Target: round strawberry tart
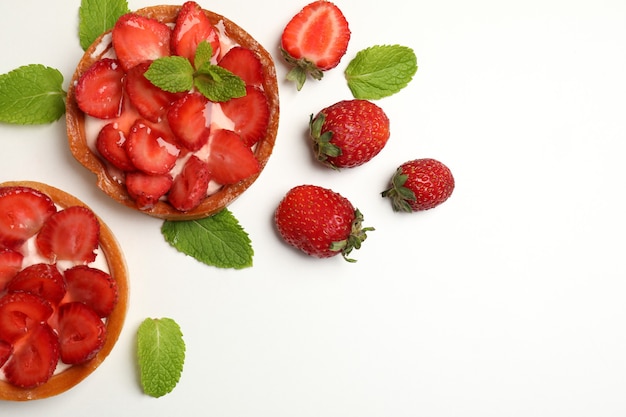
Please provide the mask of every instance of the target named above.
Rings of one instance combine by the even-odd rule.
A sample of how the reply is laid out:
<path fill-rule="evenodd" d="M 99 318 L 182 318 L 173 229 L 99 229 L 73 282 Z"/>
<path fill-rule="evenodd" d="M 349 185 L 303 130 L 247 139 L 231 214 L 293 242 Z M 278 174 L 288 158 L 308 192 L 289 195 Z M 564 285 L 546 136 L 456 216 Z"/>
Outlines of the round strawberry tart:
<path fill-rule="evenodd" d="M 190 0 L 181 6 L 153 6 L 122 15 L 111 30 L 101 35 L 87 50 L 77 67 L 68 91 L 66 119 L 70 149 L 76 159 L 97 176 L 97 187 L 122 204 L 155 217 L 172 220 L 185 220 L 205 217 L 217 213 L 250 187 L 260 174 L 272 152 L 278 127 L 279 101 L 275 67 L 270 54 L 249 34 L 227 18 L 202 8 Z"/>
<path fill-rule="evenodd" d="M 46 398 L 64 392 L 73 387 L 94 371 L 110 353 L 119 337 L 126 315 L 128 292 L 127 269 L 120 247 L 110 230 L 90 208 L 74 197 L 51 186 L 35 182 L 20 181 L 0 183 L 0 400 L 22 401 Z"/>

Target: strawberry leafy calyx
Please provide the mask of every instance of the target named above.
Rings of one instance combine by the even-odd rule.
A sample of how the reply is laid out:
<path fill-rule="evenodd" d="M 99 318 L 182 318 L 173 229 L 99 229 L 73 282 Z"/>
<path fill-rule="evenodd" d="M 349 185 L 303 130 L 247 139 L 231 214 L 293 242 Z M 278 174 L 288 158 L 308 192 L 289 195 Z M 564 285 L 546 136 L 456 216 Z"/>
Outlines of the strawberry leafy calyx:
<path fill-rule="evenodd" d="M 330 157 L 339 157 L 342 153 L 342 149 L 331 142 L 333 134 L 331 130 L 322 133 L 322 127 L 326 119 L 325 113 L 321 113 L 316 116 L 311 115 L 309 124 L 310 134 L 313 144 L 313 150 L 317 159 L 324 164 L 334 169 L 339 169 L 327 159 Z"/>
<path fill-rule="evenodd" d="M 409 202 L 416 201 L 416 195 L 412 190 L 404 186 L 408 178 L 408 175 L 404 174 L 401 168 L 398 168 L 394 174 L 391 181 L 391 187 L 381 193 L 382 197 L 390 198 L 394 211 L 412 212 L 413 211 Z"/>
<path fill-rule="evenodd" d="M 319 81 L 323 78 L 323 71 L 314 63 L 310 60 L 304 57 L 299 59 L 292 57 L 285 49 L 281 48 L 282 55 L 286 62 L 292 67 L 286 75 L 287 80 L 295 82 L 298 91 L 300 91 L 305 83 L 307 76 Z"/>
<path fill-rule="evenodd" d="M 363 241 L 365 241 L 367 237 L 367 232 L 376 230 L 372 227 L 363 227 L 362 223 L 364 219 L 363 215 L 358 208 L 355 211 L 355 217 L 352 223 L 350 235 L 344 240 L 331 243 L 330 250 L 335 251 L 340 251 L 344 259 L 351 263 L 357 262 L 355 259 L 349 258 L 349 254 L 354 250 L 360 249 Z"/>

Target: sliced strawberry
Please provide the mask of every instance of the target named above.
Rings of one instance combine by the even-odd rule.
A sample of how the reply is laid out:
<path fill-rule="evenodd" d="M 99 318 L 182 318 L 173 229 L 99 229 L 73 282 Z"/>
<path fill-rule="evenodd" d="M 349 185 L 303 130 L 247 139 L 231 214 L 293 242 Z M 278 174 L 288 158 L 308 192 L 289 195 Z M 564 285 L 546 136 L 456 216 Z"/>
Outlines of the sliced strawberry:
<path fill-rule="evenodd" d="M 121 114 L 123 98 L 123 86 L 124 72 L 118 60 L 106 58 L 97 61 L 88 68 L 78 80 L 75 91 L 75 95 L 78 107 L 85 113 L 91 116 L 102 119 L 108 119 L 117 117 Z"/>
<path fill-rule="evenodd" d="M 200 42 L 205 40 L 211 44 L 213 52 L 213 56 L 218 56 L 220 49 L 219 36 L 213 25 L 197 3 L 193 1 L 188 1 L 183 4 L 178 14 L 172 34 L 171 41 L 171 48 L 174 54 L 188 58 L 193 64 L 197 46 Z"/>
<path fill-rule="evenodd" d="M 209 106 L 209 100 L 202 94 L 195 92 L 186 95 L 172 104 L 167 114 L 167 119 L 171 129 L 179 143 L 189 150 L 194 152 L 198 150 L 207 143 L 210 132 L 211 106 Z"/>
<path fill-rule="evenodd" d="M 55 204 L 48 196 L 32 188 L 15 186 L 17 187 L 6 187 L 0 188 L 0 247 L 7 247 L 13 249 L 17 249 L 29 238 L 35 235 L 40 229 L 47 218 L 57 211 Z"/>
<path fill-rule="evenodd" d="M 22 253 L 6 248 L 0 249 L 0 293 L 4 290 L 6 286 L 22 268 L 23 259 L 24 257 Z"/>
<path fill-rule="evenodd" d="M 165 24 L 153 19 L 132 13 L 128 13 L 118 19 L 112 31 L 112 42 L 117 56 L 123 69 L 127 71 L 138 64 L 145 61 L 152 61 L 156 59 L 170 55 L 170 47 L 171 29 Z"/>
<path fill-rule="evenodd" d="M 80 302 L 70 302 L 62 305 L 59 309 L 59 325 L 58 332 L 60 347 L 60 356 L 62 361 L 67 364 L 78 364 L 83 363 L 93 358 L 101 349 L 106 339 L 106 328 L 99 315 L 88 306 Z"/>
<path fill-rule="evenodd" d="M 98 246 L 100 226 L 95 214 L 88 208 L 81 206 L 70 206 L 52 215 L 43 226 L 36 238 L 36 245 L 42 255 L 52 261 L 65 260 L 88 263 L 94 261 L 96 257 L 96 250 Z"/>
<path fill-rule="evenodd" d="M 240 135 L 242 140 L 247 146 L 251 146 L 257 143 L 266 134 L 269 123 L 269 118 L 270 112 L 268 100 L 263 91 L 253 86 L 246 86 L 246 96 L 237 98 L 221 103 L 222 110 L 226 116 L 234 122 L 234 131 Z"/>
<path fill-rule="evenodd" d="M 116 281 L 105 271 L 85 265 L 78 265 L 66 270 L 64 274 L 66 282 L 68 296 L 64 301 L 72 302 L 76 301 L 84 303 L 90 307 L 101 317 L 108 317 L 113 310 L 117 302 L 118 296 L 118 289 Z"/>
<path fill-rule="evenodd" d="M 153 175 L 137 171 L 126 173 L 125 181 L 127 192 L 135 202 L 138 208 L 142 210 L 153 208 L 160 198 L 164 196 L 171 188 L 173 181 L 171 174 Z"/>
<path fill-rule="evenodd" d="M 250 49 L 242 46 L 235 46 L 228 51 L 221 59 L 218 64 L 220 66 L 228 70 L 238 76 L 248 85 L 261 86 L 263 81 L 263 66 L 257 54 Z"/>
<path fill-rule="evenodd" d="M 8 342 L 13 343 L 35 326 L 46 321 L 53 314 L 53 308 L 47 301 L 40 297 L 29 293 L 22 292 L 6 293 L 0 300 L 0 339 Z"/>
<path fill-rule="evenodd" d="M 96 148 L 100 154 L 104 159 L 115 167 L 123 171 L 131 171 L 135 168 L 126 151 L 124 145 L 126 139 L 126 135 L 122 130 L 118 128 L 116 123 L 108 123 L 100 131 L 96 140 Z"/>
<path fill-rule="evenodd" d="M 175 140 L 169 133 L 164 130 L 160 130 L 143 120 L 139 119 L 131 128 L 125 144 L 126 151 L 135 167 L 144 172 L 150 174 L 166 174 L 173 168 L 180 153 L 180 149 L 174 144 Z"/>
<path fill-rule="evenodd" d="M 210 151 L 207 163 L 212 179 L 221 184 L 232 184 L 237 182 L 259 172 L 260 166 L 251 149 L 244 144 L 238 134 L 230 130 L 220 129 L 213 133 L 210 142 Z"/>
<path fill-rule="evenodd" d="M 125 82 L 126 91 L 131 102 L 142 117 L 152 122 L 159 122 L 166 112 L 172 102 L 183 95 L 165 91 L 151 83 L 144 75 L 151 65 L 152 61 L 145 61 L 128 70 Z"/>
<path fill-rule="evenodd" d="M 27 292 L 38 296 L 46 300 L 53 305 L 58 304 L 64 296 L 66 291 L 65 284 L 63 276 L 55 264 L 41 263 L 37 263 L 28 266 L 19 272 L 7 286 L 7 292 Z"/>
<path fill-rule="evenodd" d="M 192 154 L 185 164 L 181 172 L 175 177 L 174 182 L 168 196 L 169 203 L 178 210 L 183 211 L 188 211 L 198 206 L 206 196 L 210 177 L 207 164 L 196 156 Z"/>
<path fill-rule="evenodd" d="M 48 381 L 54 373 L 59 359 L 59 342 L 57 336 L 48 324 L 44 323 L 40 323 L 28 332 L 25 337 L 17 342 L 14 346 L 12 355 L 3 368 L 7 381 L 18 387 L 27 388 L 34 388 Z"/>
<path fill-rule="evenodd" d="M 0 341 L 0 369 L 4 365 L 12 354 L 13 352 L 13 348 L 11 344 L 5 341 L 1 340 Z"/>

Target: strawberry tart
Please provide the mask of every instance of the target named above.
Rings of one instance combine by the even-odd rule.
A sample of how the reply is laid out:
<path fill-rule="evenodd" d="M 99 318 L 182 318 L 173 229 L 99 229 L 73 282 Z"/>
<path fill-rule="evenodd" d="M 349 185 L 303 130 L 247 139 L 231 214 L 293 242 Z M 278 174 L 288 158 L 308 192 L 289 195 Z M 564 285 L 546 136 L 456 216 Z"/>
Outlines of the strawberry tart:
<path fill-rule="evenodd" d="M 190 0 L 181 6 L 162 5 L 145 8 L 121 16 L 113 28 L 99 37 L 86 51 L 77 67 L 69 88 L 66 108 L 67 130 L 71 152 L 80 163 L 96 175 L 98 187 L 121 204 L 155 217 L 171 220 L 197 219 L 217 213 L 252 185 L 266 164 L 272 152 L 278 127 L 279 101 L 275 68 L 271 55 L 249 34 L 227 18 L 202 8 Z M 167 80 L 168 65 L 172 65 L 172 71 L 193 83 L 186 86 L 174 85 L 178 80 Z"/>
<path fill-rule="evenodd" d="M 110 230 L 92 210 L 76 198 L 51 186 L 35 182 L 20 181 L 0 183 L 0 400 L 22 401 L 40 399 L 60 394 L 73 387 L 93 372 L 109 354 L 116 343 L 125 320 L 128 294 L 127 269 L 120 247 Z"/>

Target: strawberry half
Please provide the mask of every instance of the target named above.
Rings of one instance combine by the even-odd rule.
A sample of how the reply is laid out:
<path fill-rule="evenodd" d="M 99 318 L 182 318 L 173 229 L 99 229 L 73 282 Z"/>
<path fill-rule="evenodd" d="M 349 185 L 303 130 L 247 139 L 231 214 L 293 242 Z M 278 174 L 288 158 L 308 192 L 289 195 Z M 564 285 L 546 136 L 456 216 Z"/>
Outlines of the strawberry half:
<path fill-rule="evenodd" d="M 287 74 L 288 79 L 296 82 L 298 91 L 304 85 L 307 75 L 311 75 L 315 79 L 320 80 L 323 76 L 323 72 L 336 67 L 346 52 L 351 34 L 347 20 L 339 8 L 334 4 L 325 0 L 317 0 L 307 5 L 287 23 L 281 37 L 281 51 L 286 62 L 294 68 Z"/>
<path fill-rule="evenodd" d="M 119 128 L 117 123 L 108 123 L 100 131 L 96 139 L 96 148 L 102 157 L 113 166 L 124 171 L 129 171 L 135 169 L 133 164 L 125 150 L 126 134 Z"/>
<path fill-rule="evenodd" d="M 167 119 L 172 131 L 179 143 L 189 150 L 194 152 L 200 149 L 207 143 L 210 132 L 211 106 L 209 106 L 209 101 L 204 95 L 194 92 L 186 95 L 173 103 L 167 113 Z"/>
<path fill-rule="evenodd" d="M 171 174 L 153 175 L 137 171 L 126 173 L 125 181 L 127 192 L 135 202 L 137 207 L 141 210 L 145 210 L 153 208 L 162 196 L 163 197 L 169 191 L 173 184 L 173 180 Z"/>
<path fill-rule="evenodd" d="M 57 336 L 48 324 L 44 323 L 40 323 L 28 332 L 25 337 L 19 340 L 13 347 L 13 353 L 3 368 L 7 381 L 18 387 L 25 388 L 34 388 L 48 381 L 55 371 L 59 358 L 59 342 Z"/>
<path fill-rule="evenodd" d="M 207 41 L 212 45 L 213 56 L 218 56 L 220 51 L 220 46 L 218 34 L 214 27 L 199 5 L 193 1 L 188 1 L 183 4 L 178 14 L 172 34 L 171 39 L 171 48 L 174 54 L 187 58 L 193 63 L 194 61 L 197 45 L 202 41 Z"/>
<path fill-rule="evenodd" d="M 41 263 L 37 263 L 29 266 L 20 271 L 7 286 L 7 292 L 26 292 L 40 297 L 46 300 L 53 305 L 58 304 L 64 296 L 66 292 L 65 282 L 61 273 L 55 264 Z"/>
<path fill-rule="evenodd" d="M 175 178 L 171 189 L 168 196 L 169 203 L 178 210 L 183 211 L 188 211 L 198 206 L 207 194 L 207 190 L 210 179 L 209 169 L 207 164 L 196 156 L 192 154 L 184 165 L 182 170 Z"/>
<path fill-rule="evenodd" d="M 0 339 L 11 343 L 15 342 L 35 326 L 44 322 L 53 314 L 53 308 L 47 301 L 40 297 L 35 295 L 23 292 L 6 293 L 0 300 Z"/>
<path fill-rule="evenodd" d="M 108 58 L 104 58 L 91 65 L 78 80 L 75 91 L 75 97 L 79 108 L 86 114 L 102 119 L 108 119 L 117 117 L 121 114 L 123 99 L 123 81 L 125 73 L 118 60 Z"/>
<path fill-rule="evenodd" d="M 22 268 L 23 259 L 24 257 L 22 253 L 6 248 L 0 250 L 0 293 L 4 290 L 6 286 Z"/>
<path fill-rule="evenodd" d="M 48 196 L 38 191 L 28 187 L 21 187 L 5 187 L 0 189 L 0 247 L 7 247 L 13 249 L 17 249 L 28 239 L 36 234 L 40 229 L 48 217 L 57 211 L 55 204 Z"/>
<path fill-rule="evenodd" d="M 168 173 L 174 166 L 177 160 L 180 150 L 174 143 L 175 141 L 168 132 L 155 128 L 144 120 L 140 119 L 135 122 L 131 128 L 125 144 L 125 148 L 134 166 L 138 169 L 146 173 L 159 175 Z"/>
<path fill-rule="evenodd" d="M 72 206 L 59 211 L 50 217 L 43 226 L 36 238 L 36 245 L 42 255 L 52 261 L 65 260 L 88 263 L 94 261 L 96 257 L 96 250 L 98 246 L 100 225 L 95 215 L 89 208 L 81 206 Z"/>
<path fill-rule="evenodd" d="M 12 354 L 13 352 L 13 348 L 11 344 L 5 341 L 1 340 L 0 341 L 0 369 L 4 365 Z"/>
<path fill-rule="evenodd" d="M 163 90 L 150 82 L 144 75 L 151 65 L 152 61 L 145 61 L 128 70 L 125 81 L 126 91 L 131 102 L 142 117 L 152 122 L 159 122 L 166 112 L 172 102 L 174 102 L 180 95 Z"/>
<path fill-rule="evenodd" d="M 123 69 L 127 71 L 140 63 L 147 61 L 151 61 L 170 55 L 171 30 L 168 26 L 154 19 L 149 18 L 132 13 L 128 13 L 118 19 L 112 31 L 112 41 L 116 54 Z"/>
<path fill-rule="evenodd" d="M 116 281 L 107 273 L 99 269 L 90 267 L 86 265 L 78 265 L 66 270 L 64 274 L 67 287 L 67 297 L 63 302 L 72 302 L 76 301 L 84 303 L 94 310 L 101 317 L 108 317 L 112 312 L 117 302 L 118 296 L 118 290 Z"/>
<path fill-rule="evenodd" d="M 80 302 L 70 302 L 60 306 L 59 310 L 58 333 L 58 337 L 60 348 L 60 357 L 63 362 L 67 364 L 78 364 L 83 363 L 93 358 L 100 350 L 104 344 L 106 339 L 106 328 L 100 317 L 88 306 Z"/>
<path fill-rule="evenodd" d="M 259 172 L 260 166 L 258 161 L 249 147 L 245 145 L 238 134 L 230 130 L 220 129 L 213 133 L 210 142 L 210 148 L 209 157 L 207 161 L 209 171 L 213 180 L 221 184 L 234 184 Z"/>
<path fill-rule="evenodd" d="M 259 58 L 251 49 L 240 46 L 235 46 L 228 51 L 220 60 L 218 65 L 228 70 L 238 76 L 248 85 L 260 87 L 263 81 L 263 69 L 262 64 Z"/>
<path fill-rule="evenodd" d="M 267 98 L 261 90 L 253 86 L 246 86 L 246 96 L 237 98 L 221 103 L 222 110 L 226 116 L 234 122 L 234 131 L 240 135 L 243 142 L 249 147 L 257 143 L 266 134 L 269 123 L 270 110 Z"/>

